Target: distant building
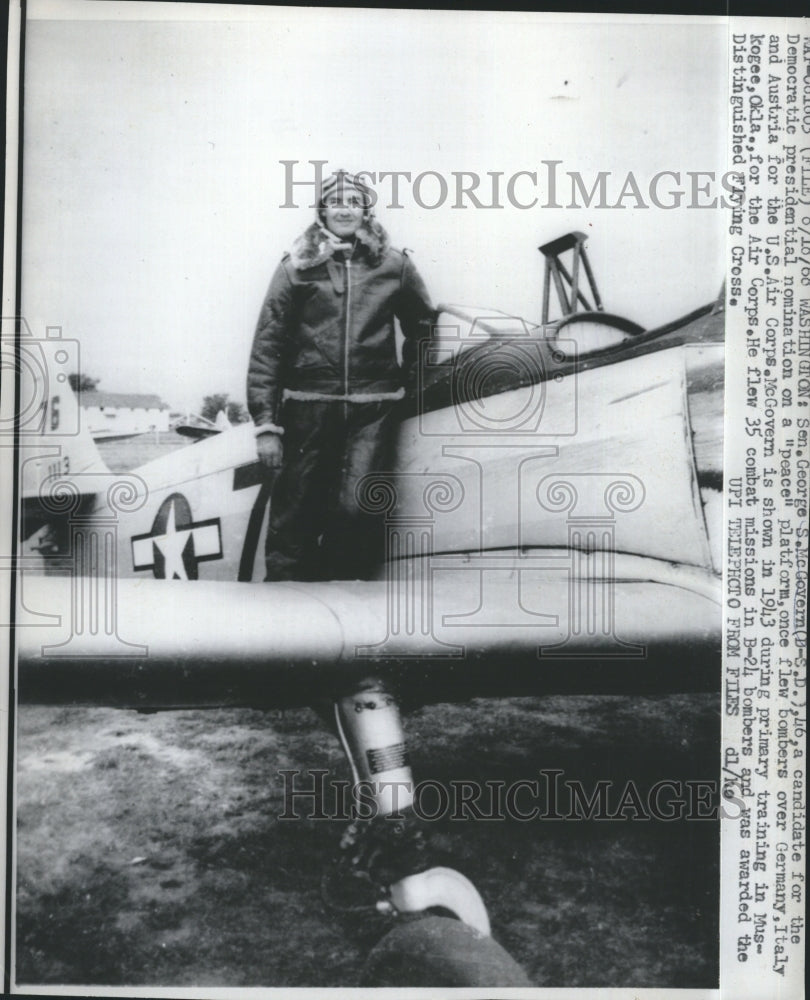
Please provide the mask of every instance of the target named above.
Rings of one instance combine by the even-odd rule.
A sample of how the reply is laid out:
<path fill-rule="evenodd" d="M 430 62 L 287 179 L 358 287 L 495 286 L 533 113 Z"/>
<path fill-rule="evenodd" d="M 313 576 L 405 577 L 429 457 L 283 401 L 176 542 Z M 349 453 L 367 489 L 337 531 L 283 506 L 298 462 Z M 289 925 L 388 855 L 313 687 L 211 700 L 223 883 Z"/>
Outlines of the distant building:
<path fill-rule="evenodd" d="M 152 431 L 165 432 L 169 430 L 169 406 L 156 395 L 146 394 L 117 393 L 93 391 L 86 391 L 79 394 L 86 426 L 94 438 L 124 437 Z"/>

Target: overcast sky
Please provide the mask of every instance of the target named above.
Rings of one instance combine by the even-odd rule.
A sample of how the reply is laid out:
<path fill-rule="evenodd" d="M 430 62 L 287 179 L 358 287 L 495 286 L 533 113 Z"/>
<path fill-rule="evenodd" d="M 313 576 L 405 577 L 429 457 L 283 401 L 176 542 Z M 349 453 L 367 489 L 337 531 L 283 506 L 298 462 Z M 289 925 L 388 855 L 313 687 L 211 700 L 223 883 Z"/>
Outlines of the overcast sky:
<path fill-rule="evenodd" d="M 658 171 L 714 171 L 718 177 L 726 170 L 727 26 L 716 20 L 604 18 L 503 13 L 337 10 L 173 4 L 59 3 L 32 0 L 26 29 L 23 203 L 23 313 L 36 332 L 54 324 L 81 342 L 82 366 L 107 391 L 158 392 L 171 405 L 194 408 L 205 394 L 222 390 L 243 401 L 247 358 L 262 297 L 280 256 L 313 216 L 302 188 L 299 209 L 284 208 L 284 160 L 299 160 L 296 178 L 311 179 L 310 159 L 328 160 L 328 169 L 438 171 L 452 183 L 451 171 L 500 172 L 543 171 L 541 160 L 561 160 L 560 171 L 579 171 L 591 186 L 599 170 L 612 171 L 611 203 L 631 170 L 648 202 L 648 182 Z M 377 210 L 395 245 L 410 247 L 435 300 L 501 309 L 536 321 L 540 318 L 542 262 L 536 246 L 573 228 L 585 230 L 605 307 L 652 327 L 714 298 L 723 279 L 726 214 L 722 209 L 636 209 L 628 197 L 625 209 L 516 209 L 501 192 L 502 209 L 453 208 L 453 194 L 438 209 L 421 209 L 405 184 L 401 208 Z M 435 201 L 437 188 L 425 183 L 422 200 Z M 528 202 L 531 193 L 525 177 L 516 191 Z"/>

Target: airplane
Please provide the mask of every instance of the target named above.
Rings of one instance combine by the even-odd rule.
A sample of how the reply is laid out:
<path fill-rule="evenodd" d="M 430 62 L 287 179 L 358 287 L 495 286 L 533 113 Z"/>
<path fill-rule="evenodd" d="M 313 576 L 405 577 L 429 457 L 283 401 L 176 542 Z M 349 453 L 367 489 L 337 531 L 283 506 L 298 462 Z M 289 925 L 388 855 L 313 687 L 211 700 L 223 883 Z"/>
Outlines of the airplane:
<path fill-rule="evenodd" d="M 312 704 L 315 691 L 333 702 L 332 726 L 346 753 L 356 782 L 371 782 L 380 816 L 392 814 L 391 786 L 412 781 L 399 707 L 489 695 L 718 691 L 720 684 L 724 328 L 723 297 L 651 331 L 604 311 L 585 249 L 585 234 L 571 233 L 540 247 L 546 262 L 542 323 L 537 326 L 493 309 L 441 306 L 431 339 L 421 345 L 415 380 L 400 407 L 395 469 L 361 485 L 363 503 L 385 521 L 386 557 L 375 580 L 245 584 L 261 580 L 263 540 L 273 481 L 257 461 L 253 425 L 224 426 L 129 473 L 110 473 L 85 428 L 65 375 L 76 368 L 70 344 L 58 336 L 38 341 L 23 327 L 17 344 L 20 372 L 18 419 L 22 543 L 17 562 L 18 701 L 81 704 L 152 710 L 227 706 L 274 707 Z M 379 913 L 427 915 L 421 923 L 445 963 L 464 945 L 472 955 L 468 985 L 528 985 L 524 972 L 492 938 L 486 908 L 473 883 L 452 868 L 434 867 L 374 887 Z M 412 922 L 394 926 L 403 948 L 416 948 Z M 549 319 L 552 281 L 562 315 Z M 482 966 L 497 971 L 498 982 L 477 980 Z M 437 906 L 458 918 L 429 916 Z"/>

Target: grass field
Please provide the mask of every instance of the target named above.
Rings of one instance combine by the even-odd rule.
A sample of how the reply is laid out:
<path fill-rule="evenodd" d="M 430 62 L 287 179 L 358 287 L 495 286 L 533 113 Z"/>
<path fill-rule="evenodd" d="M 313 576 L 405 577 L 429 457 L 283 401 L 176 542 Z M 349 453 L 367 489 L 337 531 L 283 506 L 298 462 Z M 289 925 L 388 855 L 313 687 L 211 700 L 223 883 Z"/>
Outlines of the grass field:
<path fill-rule="evenodd" d="M 339 778 L 349 777 L 340 749 L 309 710 L 273 714 L 247 710 L 187 711 L 148 715 L 119 710 L 24 707 L 19 715 L 18 808 L 17 982 L 27 984 L 353 986 L 376 928 L 334 914 L 321 899 L 321 877 L 333 857 L 342 823 L 310 820 L 283 821 L 282 768 L 327 768 Z M 717 985 L 718 824 L 712 821 L 444 820 L 430 824 L 432 840 L 477 884 L 490 910 L 494 935 L 523 965 L 534 983 L 551 986 L 711 987 Z M 635 781 L 643 792 L 659 779 L 716 778 L 718 718 L 714 695 L 657 698 L 585 697 L 498 700 L 426 707 L 407 718 L 416 778 L 516 781 L 537 778 L 539 769 L 559 768 L 591 789 L 597 780 Z"/>
<path fill-rule="evenodd" d="M 143 714 L 120 710 L 23 706 L 17 714 L 16 983 L 108 986 L 354 986 L 365 954 L 387 925 L 335 913 L 322 897 L 321 884 L 339 840 L 343 822 L 280 819 L 284 807 L 281 769 L 326 769 L 337 778 L 348 779 L 348 767 L 337 743 L 312 711 L 266 712 L 230 709 Z M 523 965 L 534 984 L 554 987 L 717 987 L 719 823 L 715 820 L 441 820 L 427 825 L 435 848 L 476 883 L 489 908 L 494 935 Z M 599 780 L 621 789 L 632 779 L 643 796 L 658 780 L 717 780 L 719 766 L 719 698 L 711 694 L 661 697 L 559 697 L 489 700 L 424 707 L 405 718 L 416 779 L 517 782 L 537 779 L 539 770 L 558 769 L 591 791 Z M 120 472 L 183 444 L 186 440 L 174 435 L 105 444 L 104 457 Z"/>

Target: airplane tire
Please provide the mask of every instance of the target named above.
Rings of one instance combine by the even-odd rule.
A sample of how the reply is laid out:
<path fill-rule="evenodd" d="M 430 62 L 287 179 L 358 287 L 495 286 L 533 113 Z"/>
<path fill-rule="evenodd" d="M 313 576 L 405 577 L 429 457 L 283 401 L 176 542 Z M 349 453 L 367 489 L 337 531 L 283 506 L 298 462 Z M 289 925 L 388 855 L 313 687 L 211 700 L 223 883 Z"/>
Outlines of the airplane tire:
<path fill-rule="evenodd" d="M 496 942 L 456 919 L 432 915 L 414 920 L 402 920 L 371 950 L 364 967 L 360 985 L 366 987 L 532 987 L 531 983 L 521 966 Z"/>

